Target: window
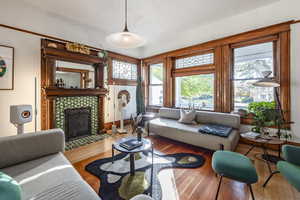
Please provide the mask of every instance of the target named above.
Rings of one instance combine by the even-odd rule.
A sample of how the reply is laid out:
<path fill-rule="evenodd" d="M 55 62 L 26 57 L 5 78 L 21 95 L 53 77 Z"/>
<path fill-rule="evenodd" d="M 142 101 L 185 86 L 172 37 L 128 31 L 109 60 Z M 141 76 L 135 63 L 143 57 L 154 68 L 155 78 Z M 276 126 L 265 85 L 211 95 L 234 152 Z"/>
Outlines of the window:
<path fill-rule="evenodd" d="M 117 60 L 112 60 L 112 78 L 115 79 L 132 80 L 134 81 L 137 80 L 137 64 L 130 63 Z"/>
<path fill-rule="evenodd" d="M 195 109 L 210 110 L 214 110 L 214 74 L 212 73 L 210 74 L 203 74 L 187 76 L 180 77 L 176 77 L 176 107 L 187 108 L 194 107 Z"/>
<path fill-rule="evenodd" d="M 149 105 L 160 106 L 164 105 L 163 104 L 163 63 L 159 63 L 157 64 L 153 64 L 149 65 Z"/>
<path fill-rule="evenodd" d="M 213 64 L 214 62 L 214 54 L 212 53 L 207 53 L 209 54 L 205 54 L 188 57 L 177 59 L 176 58 L 175 68 L 178 69 L 183 68 L 192 67 L 209 64 Z"/>
<path fill-rule="evenodd" d="M 271 71 L 272 73 L 270 77 L 274 77 L 274 61 L 273 42 L 268 42 L 244 47 L 242 47 L 233 49 L 234 56 L 233 75 L 234 101 L 234 109 L 236 110 L 241 108 L 246 110 L 250 102 L 273 101 L 274 99 L 274 89 L 266 87 L 253 87 L 252 83 L 263 78 L 263 71 Z"/>

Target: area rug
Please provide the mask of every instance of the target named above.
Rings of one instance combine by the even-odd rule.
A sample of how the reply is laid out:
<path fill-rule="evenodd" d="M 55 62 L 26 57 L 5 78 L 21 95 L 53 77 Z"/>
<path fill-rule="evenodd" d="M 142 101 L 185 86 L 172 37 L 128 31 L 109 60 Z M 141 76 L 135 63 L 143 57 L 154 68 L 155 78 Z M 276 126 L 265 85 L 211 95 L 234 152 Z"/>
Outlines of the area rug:
<path fill-rule="evenodd" d="M 77 148 L 81 146 L 84 146 L 88 144 L 102 140 L 110 136 L 109 134 L 97 134 L 93 135 L 87 136 L 73 140 L 66 142 L 65 149 L 66 151 L 71 150 L 75 148 Z"/>
<path fill-rule="evenodd" d="M 160 170 L 168 168 L 196 168 L 201 167 L 206 160 L 200 155 L 189 153 L 181 153 L 164 155 L 158 152 L 154 152 L 153 172 L 151 168 L 152 158 L 151 152 L 135 153 L 135 175 L 130 176 L 130 168 L 129 155 L 122 153 L 115 156 L 114 163 L 111 162 L 113 158 L 106 158 L 95 161 L 87 165 L 85 169 L 92 174 L 99 178 L 101 182 L 101 186 L 99 190 L 99 196 L 104 200 L 128 200 L 134 196 L 142 193 L 150 195 L 156 200 L 162 200 L 162 190 L 158 178 L 158 174 Z"/>

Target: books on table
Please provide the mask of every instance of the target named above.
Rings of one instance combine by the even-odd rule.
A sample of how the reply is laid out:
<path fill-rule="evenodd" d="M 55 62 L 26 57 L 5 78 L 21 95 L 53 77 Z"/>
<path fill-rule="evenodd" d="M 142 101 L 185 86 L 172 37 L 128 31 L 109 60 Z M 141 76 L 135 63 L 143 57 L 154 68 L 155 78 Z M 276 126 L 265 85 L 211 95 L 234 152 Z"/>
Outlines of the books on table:
<path fill-rule="evenodd" d="M 132 150 L 143 145 L 143 142 L 141 141 L 136 140 L 138 139 L 132 139 L 125 141 L 121 143 L 120 142 L 120 146 L 128 150 Z"/>

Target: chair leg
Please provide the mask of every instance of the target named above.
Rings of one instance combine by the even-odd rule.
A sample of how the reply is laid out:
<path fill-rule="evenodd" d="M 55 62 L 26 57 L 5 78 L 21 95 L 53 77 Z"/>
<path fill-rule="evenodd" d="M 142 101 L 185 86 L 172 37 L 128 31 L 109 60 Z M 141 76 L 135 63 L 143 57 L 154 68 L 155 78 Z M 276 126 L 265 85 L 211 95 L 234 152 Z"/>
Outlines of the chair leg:
<path fill-rule="evenodd" d="M 221 175 L 220 174 L 220 178 L 217 191 L 215 198 L 215 200 L 219 199 L 218 198 L 218 196 L 221 184 L 223 176 Z"/>
<path fill-rule="evenodd" d="M 252 188 L 251 184 L 248 184 L 249 189 L 251 194 L 252 200 L 255 200 L 254 194 Z"/>
<path fill-rule="evenodd" d="M 266 186 L 270 180 L 272 178 L 274 174 L 281 173 L 279 171 L 275 171 L 271 173 L 265 182 L 264 181 L 263 187 L 267 187 Z"/>

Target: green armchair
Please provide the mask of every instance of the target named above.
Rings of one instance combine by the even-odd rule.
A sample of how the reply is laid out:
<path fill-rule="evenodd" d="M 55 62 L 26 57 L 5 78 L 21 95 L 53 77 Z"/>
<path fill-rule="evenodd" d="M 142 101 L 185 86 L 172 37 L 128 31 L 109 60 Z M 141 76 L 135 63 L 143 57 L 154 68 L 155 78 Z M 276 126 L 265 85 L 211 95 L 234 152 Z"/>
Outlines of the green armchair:
<path fill-rule="evenodd" d="M 284 145 L 282 148 L 283 156 L 285 160 L 286 161 L 280 161 L 277 163 L 277 167 L 278 171 L 273 172 L 264 183 L 263 187 L 265 187 L 273 175 L 277 173 L 281 173 L 287 180 L 292 186 L 294 186 L 300 193 L 300 147 L 298 147 L 290 145 Z"/>

